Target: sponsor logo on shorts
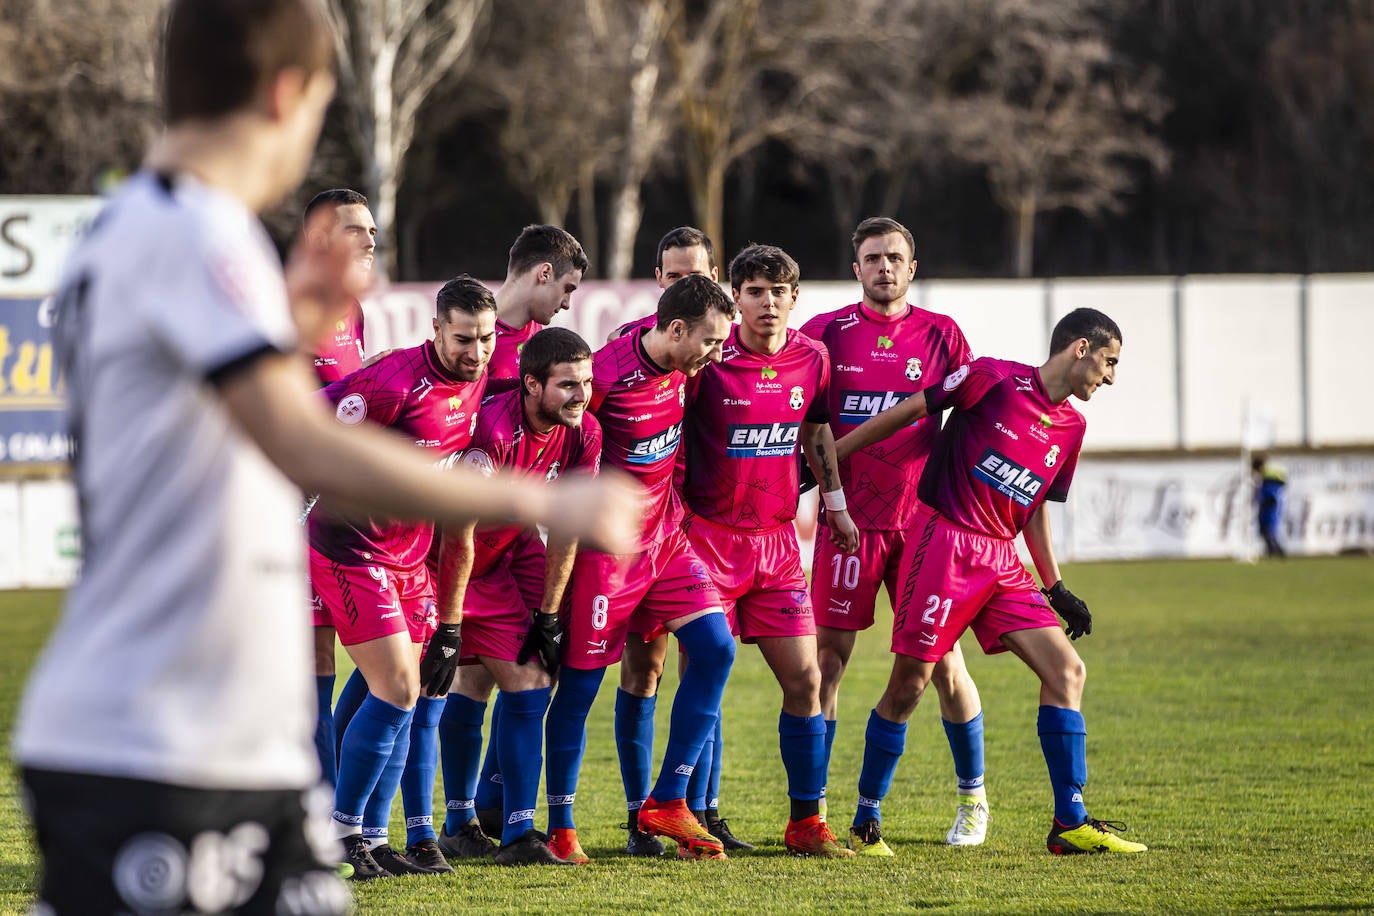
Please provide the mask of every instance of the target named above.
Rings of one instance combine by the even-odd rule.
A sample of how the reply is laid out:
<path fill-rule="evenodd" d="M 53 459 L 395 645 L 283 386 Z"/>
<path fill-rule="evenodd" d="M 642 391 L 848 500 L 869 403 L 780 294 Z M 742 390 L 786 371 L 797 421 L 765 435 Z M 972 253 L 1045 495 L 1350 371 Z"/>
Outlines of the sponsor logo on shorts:
<path fill-rule="evenodd" d="M 667 429 L 647 437 L 635 439 L 630 442 L 627 460 L 632 464 L 651 464 L 672 456 L 676 450 L 681 438 L 682 422 L 677 422 Z"/>
<path fill-rule="evenodd" d="M 1010 498 L 1023 507 L 1030 505 L 1045 483 L 1045 479 L 1009 459 L 990 447 L 984 453 L 973 469 L 974 477 L 993 488 L 998 492 Z"/>
<path fill-rule="evenodd" d="M 758 458 L 794 455 L 799 438 L 800 422 L 789 423 L 733 424 L 728 426 L 726 456 L 736 458 Z"/>
<path fill-rule="evenodd" d="M 923 633 L 919 638 L 919 642 L 927 646 L 934 646 L 938 638 L 936 634 L 932 633 Z"/>
<path fill-rule="evenodd" d="M 848 424 L 857 425 L 900 403 L 911 396 L 912 392 L 874 391 L 842 391 L 840 403 L 840 422 Z"/>
<path fill-rule="evenodd" d="M 830 607 L 830 612 L 838 614 L 848 615 L 852 607 L 852 600 L 840 601 L 831 598 Z"/>
<path fill-rule="evenodd" d="M 607 650 L 607 640 L 603 639 L 598 641 L 587 640 L 587 654 L 592 655 L 601 654 L 605 654 Z"/>

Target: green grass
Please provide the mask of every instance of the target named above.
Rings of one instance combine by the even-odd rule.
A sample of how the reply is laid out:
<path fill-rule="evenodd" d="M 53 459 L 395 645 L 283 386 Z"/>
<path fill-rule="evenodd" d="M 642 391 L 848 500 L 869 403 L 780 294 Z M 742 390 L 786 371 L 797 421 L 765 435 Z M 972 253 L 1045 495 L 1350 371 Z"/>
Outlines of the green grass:
<path fill-rule="evenodd" d="M 579 835 L 595 862 L 587 868 L 514 870 L 464 865 L 455 877 L 377 882 L 355 888 L 360 912 L 393 914 L 485 911 L 946 912 L 1374 912 L 1374 562 L 1332 558 L 1244 566 L 1226 562 L 1101 564 L 1069 569 L 1068 582 L 1096 611 L 1096 633 L 1077 643 L 1090 672 L 1084 710 L 1089 729 L 1089 808 L 1096 817 L 1124 820 L 1151 851 L 1139 857 L 1052 857 L 1042 845 L 1053 808 L 1035 729 L 1035 678 L 1012 656 L 985 657 L 967 640 L 964 648 L 985 705 L 988 782 L 993 816 L 988 843 L 981 848 L 956 850 L 941 845 L 955 808 L 952 767 L 933 695 L 912 719 L 905 756 L 884 808 L 886 837 L 897 852 L 896 859 L 832 862 L 791 859 L 782 852 L 781 835 L 787 811 L 776 733 L 779 692 L 754 648 L 742 646 L 726 699 L 726 765 L 721 807 L 739 836 L 759 842 L 761 850 L 720 863 L 632 860 L 622 855 L 624 809 L 612 738 L 613 671 L 593 712 L 578 805 Z M 848 825 L 862 751 L 863 724 L 889 670 L 885 619 L 862 639 L 841 694 L 841 718 L 831 777 L 831 820 L 839 829 Z M 0 720 L 8 730 L 24 673 L 55 613 L 56 593 L 0 593 Z M 31 897 L 35 862 L 8 767 L 0 781 L 0 911 L 21 911 Z M 675 678 L 668 677 L 659 711 L 660 752 Z"/>

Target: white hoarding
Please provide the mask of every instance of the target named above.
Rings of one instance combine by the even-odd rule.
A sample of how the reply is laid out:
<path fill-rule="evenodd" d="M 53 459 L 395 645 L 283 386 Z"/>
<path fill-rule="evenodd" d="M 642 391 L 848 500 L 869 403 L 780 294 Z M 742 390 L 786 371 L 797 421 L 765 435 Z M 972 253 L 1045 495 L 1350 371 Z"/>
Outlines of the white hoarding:
<path fill-rule="evenodd" d="M 104 203 L 103 198 L 76 196 L 0 196 L 0 296 L 44 296 L 52 292 L 70 247 L 85 231 Z"/>

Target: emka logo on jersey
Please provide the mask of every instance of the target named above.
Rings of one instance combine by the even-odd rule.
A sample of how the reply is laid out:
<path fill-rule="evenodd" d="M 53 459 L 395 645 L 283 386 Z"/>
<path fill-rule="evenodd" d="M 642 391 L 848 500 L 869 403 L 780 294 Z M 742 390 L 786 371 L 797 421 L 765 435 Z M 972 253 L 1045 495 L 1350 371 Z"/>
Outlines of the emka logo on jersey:
<path fill-rule="evenodd" d="M 628 461 L 633 464 L 651 464 L 671 456 L 677 448 L 682 432 L 682 423 L 678 422 L 667 429 L 653 435 L 632 440 L 629 444 Z"/>
<path fill-rule="evenodd" d="M 841 393 L 840 422 L 848 424 L 859 424 L 900 403 L 911 396 L 914 392 L 870 391 L 845 391 Z"/>
<path fill-rule="evenodd" d="M 751 458 L 785 456 L 793 454 L 798 443 L 800 423 L 732 424 L 728 427 L 726 457 Z"/>
<path fill-rule="evenodd" d="M 993 449 L 988 448 L 973 469 L 974 476 L 1022 506 L 1029 506 L 1045 483 L 1044 478 L 1035 474 Z"/>

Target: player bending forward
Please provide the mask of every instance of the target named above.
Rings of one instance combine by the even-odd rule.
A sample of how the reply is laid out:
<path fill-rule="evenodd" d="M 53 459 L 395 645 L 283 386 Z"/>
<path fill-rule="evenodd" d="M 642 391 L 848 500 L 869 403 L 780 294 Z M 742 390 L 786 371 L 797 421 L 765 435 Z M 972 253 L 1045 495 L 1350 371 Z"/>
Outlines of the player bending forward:
<path fill-rule="evenodd" d="M 874 816 L 890 785 L 903 747 L 906 724 L 936 666 L 966 629 L 972 629 L 986 654 L 1011 650 L 1035 672 L 1041 681 L 1038 729 L 1054 795 L 1055 818 L 1046 845 L 1055 854 L 1094 852 L 1139 853 L 1148 848 L 1114 834 L 1125 827 L 1090 818 L 1082 799 L 1087 776 L 1084 721 L 1080 709 L 1086 669 L 1069 640 L 1092 632 L 1087 605 L 1066 589 L 1053 552 L 1045 500 L 1063 501 L 1067 496 L 1087 424 L 1067 400 L 1071 395 L 1086 402 L 1100 386 L 1113 384 L 1122 335 L 1114 321 L 1094 309 L 1077 309 L 1061 319 L 1052 333 L 1049 359 L 1039 367 L 988 358 L 977 359 L 867 422 L 837 443 L 841 457 L 937 411 L 954 409 L 922 475 L 919 488 L 920 505 L 912 521 L 900 575 L 901 589 L 894 615 L 894 670 L 871 720 L 886 731 L 886 740 L 875 740 L 871 725 L 860 778 L 856 824 Z M 1051 585 L 1041 591 L 1017 557 L 1013 541 L 1021 531 L 1041 581 Z M 1060 630 L 1054 610 L 1069 624 Z"/>

